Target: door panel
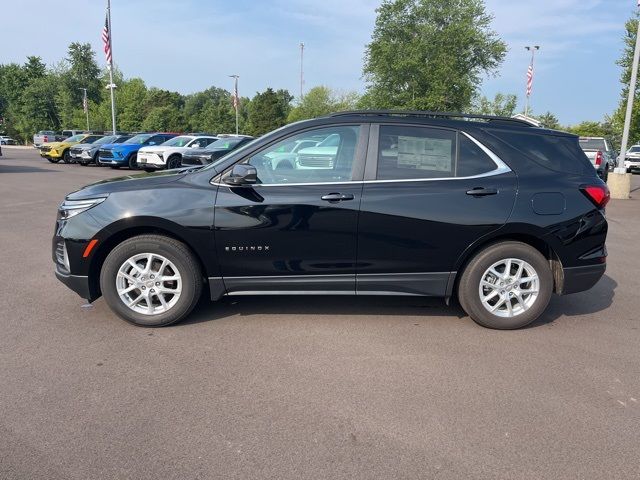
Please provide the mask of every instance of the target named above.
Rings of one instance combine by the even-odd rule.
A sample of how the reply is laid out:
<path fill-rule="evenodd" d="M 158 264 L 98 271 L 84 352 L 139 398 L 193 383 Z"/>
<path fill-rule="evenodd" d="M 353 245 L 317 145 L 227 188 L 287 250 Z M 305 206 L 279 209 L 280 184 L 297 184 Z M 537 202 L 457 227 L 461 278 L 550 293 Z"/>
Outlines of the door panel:
<path fill-rule="evenodd" d="M 222 174 L 217 196 L 214 221 L 216 246 L 223 277 L 228 293 L 267 292 L 279 291 L 296 292 L 307 291 L 354 292 L 357 237 L 357 225 L 361 195 L 368 126 L 350 125 L 346 124 L 305 130 L 285 138 L 254 154 L 243 161 L 256 167 L 258 184 L 233 187 L 223 184 L 226 173 Z M 281 161 L 282 152 L 293 142 L 307 142 L 308 147 L 287 153 L 286 162 Z"/>
<path fill-rule="evenodd" d="M 335 283 L 337 289 L 354 289 L 354 281 L 357 237 L 356 229 L 362 184 L 358 182 L 332 185 L 301 185 L 236 187 L 220 186 L 215 207 L 215 233 L 217 250 L 223 277 L 288 276 L 321 275 L 348 275 L 350 280 L 346 285 L 343 279 L 327 280 L 328 284 Z M 284 279 L 276 285 L 279 290 L 316 288 L 321 290 L 335 287 L 319 285 L 319 279 L 309 278 L 308 284 L 302 279 Z M 339 193 L 354 199 L 339 201 L 325 201 L 320 198 L 331 193 Z M 257 289 L 256 279 L 247 279 L 246 288 Z M 271 289 L 275 284 L 265 279 L 264 289 Z"/>

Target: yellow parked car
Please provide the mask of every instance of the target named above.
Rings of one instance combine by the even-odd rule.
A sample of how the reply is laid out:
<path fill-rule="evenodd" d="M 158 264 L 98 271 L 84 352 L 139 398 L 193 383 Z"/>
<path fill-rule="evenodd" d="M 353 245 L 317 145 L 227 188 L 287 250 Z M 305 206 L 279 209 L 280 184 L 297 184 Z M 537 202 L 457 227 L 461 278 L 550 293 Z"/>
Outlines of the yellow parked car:
<path fill-rule="evenodd" d="M 50 162 L 57 163 L 62 159 L 66 163 L 71 163 L 72 159 L 70 153 L 70 148 L 77 144 L 82 144 L 91 143 L 102 137 L 102 135 L 82 134 L 77 134 L 58 142 L 52 142 L 43 144 L 40 148 L 40 156 L 47 159 Z"/>

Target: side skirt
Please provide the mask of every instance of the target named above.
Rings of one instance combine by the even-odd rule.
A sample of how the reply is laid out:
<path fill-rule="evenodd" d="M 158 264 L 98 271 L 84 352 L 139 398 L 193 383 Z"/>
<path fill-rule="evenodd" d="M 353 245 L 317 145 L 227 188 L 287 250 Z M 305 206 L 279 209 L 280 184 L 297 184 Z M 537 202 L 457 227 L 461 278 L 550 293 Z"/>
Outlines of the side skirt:
<path fill-rule="evenodd" d="M 238 295 L 374 295 L 450 297 L 452 292 L 456 272 L 432 272 L 426 273 L 335 275 L 260 276 L 234 277 L 208 277 L 211 299 L 215 301 L 225 295 L 233 296 Z"/>

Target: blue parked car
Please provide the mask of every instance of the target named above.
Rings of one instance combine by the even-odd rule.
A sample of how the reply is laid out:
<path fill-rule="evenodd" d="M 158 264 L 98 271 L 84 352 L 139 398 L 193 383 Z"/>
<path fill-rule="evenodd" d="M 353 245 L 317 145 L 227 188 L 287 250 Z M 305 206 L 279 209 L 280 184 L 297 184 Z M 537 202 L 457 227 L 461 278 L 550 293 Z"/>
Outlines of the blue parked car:
<path fill-rule="evenodd" d="M 178 135 L 173 133 L 146 133 L 136 135 L 123 143 L 115 144 L 107 144 L 102 146 L 99 151 L 99 164 L 117 169 L 123 166 L 127 166 L 131 169 L 137 169 L 137 154 L 139 149 L 145 146 L 155 145 L 159 145 L 172 138 Z"/>

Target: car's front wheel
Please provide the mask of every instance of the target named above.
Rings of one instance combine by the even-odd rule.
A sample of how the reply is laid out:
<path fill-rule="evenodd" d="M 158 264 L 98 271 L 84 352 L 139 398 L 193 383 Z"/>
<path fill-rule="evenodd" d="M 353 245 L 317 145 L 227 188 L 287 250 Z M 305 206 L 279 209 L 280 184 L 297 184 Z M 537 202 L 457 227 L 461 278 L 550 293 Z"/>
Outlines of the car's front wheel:
<path fill-rule="evenodd" d="M 138 326 L 156 327 L 165 326 L 181 320 L 189 314 L 199 299 L 202 289 L 202 278 L 199 265 L 187 246 L 172 238 L 159 235 L 141 235 L 127 240 L 115 247 L 106 258 L 100 274 L 100 285 L 104 298 L 112 310 L 124 319 Z"/>
<path fill-rule="evenodd" d="M 489 328 L 502 329 L 515 329 L 523 327 L 536 320 L 544 311 L 549 303 L 553 288 L 553 276 L 547 260 L 539 251 L 529 245 L 520 242 L 508 241 L 494 244 L 479 252 L 469 263 L 463 273 L 458 286 L 458 298 L 462 307 L 476 323 Z"/>

